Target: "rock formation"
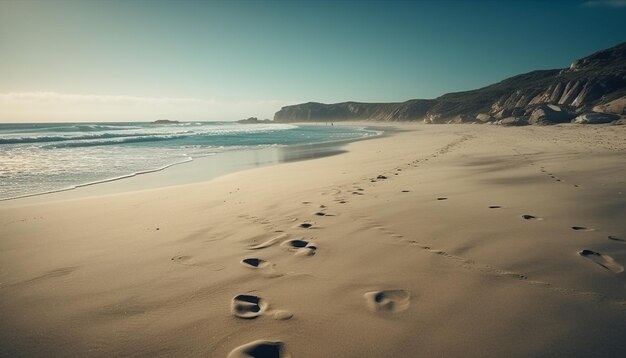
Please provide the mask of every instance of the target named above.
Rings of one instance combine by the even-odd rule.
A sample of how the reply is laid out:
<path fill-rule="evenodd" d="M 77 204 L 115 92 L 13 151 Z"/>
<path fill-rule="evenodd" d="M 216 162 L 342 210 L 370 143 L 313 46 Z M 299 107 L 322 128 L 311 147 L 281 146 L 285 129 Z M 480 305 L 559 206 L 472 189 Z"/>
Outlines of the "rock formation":
<path fill-rule="evenodd" d="M 160 119 L 161 120 L 156 120 L 151 123 L 155 124 L 175 124 L 180 123 L 180 122 L 176 120 Z"/>
<path fill-rule="evenodd" d="M 268 123 L 272 122 L 268 119 L 259 120 L 257 117 L 250 117 L 246 119 L 239 120 L 236 122 L 243 124 L 250 124 L 264 123 Z"/>
<path fill-rule="evenodd" d="M 446 94 L 434 99 L 415 99 L 400 103 L 369 103 L 349 102 L 330 104 L 312 102 L 284 107 L 274 115 L 274 120 L 278 122 L 313 121 L 369 120 L 386 121 L 422 121 L 426 123 L 484 123 L 514 125 L 533 124 L 552 124 L 569 122 L 578 117 L 577 123 L 603 123 L 610 118 L 618 119 L 622 116 L 626 116 L 626 42 L 614 47 L 597 52 L 587 57 L 574 61 L 567 69 L 541 70 L 519 75 L 506 79 L 498 83 L 475 90 Z M 605 113 L 617 115 L 617 117 L 605 116 L 601 117 L 592 113 Z M 588 119 L 582 119 L 581 115 L 589 114 Z"/>

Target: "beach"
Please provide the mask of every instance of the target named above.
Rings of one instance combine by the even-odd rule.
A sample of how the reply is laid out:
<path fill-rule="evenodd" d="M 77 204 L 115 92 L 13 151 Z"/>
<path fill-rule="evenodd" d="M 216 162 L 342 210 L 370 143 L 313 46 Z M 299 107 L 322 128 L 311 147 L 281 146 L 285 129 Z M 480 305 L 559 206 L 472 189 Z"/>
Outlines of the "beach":
<path fill-rule="evenodd" d="M 462 124 L 452 125 L 389 124 L 389 135 L 347 144 L 331 156 L 260 167 L 223 175 L 207 181 L 164 187 L 149 184 L 151 174 L 133 178 L 136 182 L 145 181 L 147 190 L 116 192 L 90 187 L 87 196 L 68 192 L 0 202 L 0 356 L 163 356 L 245 357 L 303 357 L 616 357 L 626 355 L 626 273 L 626 126 L 574 125 L 510 127 Z M 256 347 L 245 345 L 258 340 L 283 343 Z"/>

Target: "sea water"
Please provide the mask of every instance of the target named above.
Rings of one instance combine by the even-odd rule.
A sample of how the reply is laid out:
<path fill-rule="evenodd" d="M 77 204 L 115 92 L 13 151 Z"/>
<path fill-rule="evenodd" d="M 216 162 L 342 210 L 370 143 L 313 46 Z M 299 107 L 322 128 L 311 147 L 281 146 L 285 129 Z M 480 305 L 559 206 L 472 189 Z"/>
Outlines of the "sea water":
<path fill-rule="evenodd" d="M 53 192 L 128 177 L 160 170 L 205 156 L 218 155 L 224 151 L 260 148 L 271 146 L 285 146 L 347 140 L 380 134 L 375 131 L 360 127 L 346 126 L 277 124 L 272 123 L 244 124 L 229 122 L 187 122 L 166 124 L 144 123 L 73 123 L 37 124 L 0 124 L 0 200 Z"/>

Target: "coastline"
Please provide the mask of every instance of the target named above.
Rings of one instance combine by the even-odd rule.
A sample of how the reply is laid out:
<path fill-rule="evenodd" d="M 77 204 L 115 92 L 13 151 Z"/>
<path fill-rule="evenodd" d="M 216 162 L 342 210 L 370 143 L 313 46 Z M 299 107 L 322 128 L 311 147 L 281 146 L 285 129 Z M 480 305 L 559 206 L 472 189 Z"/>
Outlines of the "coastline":
<path fill-rule="evenodd" d="M 406 356 L 407 352 L 428 356 L 615 356 L 626 353 L 621 334 L 626 328 L 626 279 L 622 268 L 626 263 L 626 186 L 626 128 L 618 126 L 503 127 L 499 126 L 394 124 L 395 134 L 348 143 L 345 153 L 309 161 L 297 161 L 229 173 L 205 182 L 101 196 L 0 207 L 0 321 L 0 355 L 79 355 L 224 356 L 240 346 L 259 339 L 282 341 L 294 357 L 369 357 Z M 229 309 L 233 297 L 243 294 L 257 296 L 269 303 L 255 319 L 236 318 Z M 316 248 L 300 251 L 280 243 L 292 239 L 308 241 Z M 263 259 L 266 264 L 253 269 L 241 263 L 246 258 Z M 585 249 L 600 255 L 580 255 Z M 370 300 L 372 291 L 383 300 Z"/>
<path fill-rule="evenodd" d="M 44 192 L 29 194 L 11 198 L 0 199 L 0 207 L 4 205 L 23 205 L 40 202 L 83 198 L 93 196 L 120 194 L 134 191 L 149 190 L 179 185 L 183 185 L 208 181 L 231 173 L 265 166 L 297 161 L 314 159 L 344 153 L 344 147 L 351 142 L 369 139 L 385 135 L 384 131 L 394 131 L 389 127 L 374 126 L 361 122 L 350 122 L 338 125 L 357 127 L 362 127 L 366 130 L 374 131 L 379 133 L 362 137 L 313 143 L 276 146 L 265 146 L 257 148 L 233 148 L 205 156 L 191 158 L 146 171 L 131 173 L 117 177 L 100 180 L 93 182 L 77 184 L 70 187 Z M 312 125 L 309 123 L 293 123 L 295 124 Z"/>

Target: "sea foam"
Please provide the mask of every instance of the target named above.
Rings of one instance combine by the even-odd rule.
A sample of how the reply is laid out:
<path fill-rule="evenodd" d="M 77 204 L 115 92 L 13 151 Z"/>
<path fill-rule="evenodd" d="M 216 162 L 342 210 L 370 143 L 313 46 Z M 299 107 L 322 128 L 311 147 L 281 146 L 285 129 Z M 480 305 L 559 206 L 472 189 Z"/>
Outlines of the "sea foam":
<path fill-rule="evenodd" d="M 377 134 L 377 132 L 355 127 L 316 125 L 300 125 L 267 123 L 255 124 L 241 124 L 229 122 L 187 122 L 167 124 L 141 123 L 66 123 L 44 124 L 0 124 L 0 200 L 70 189 L 95 183 L 114 180 L 165 169 L 173 165 L 216 154 L 223 151 L 337 141 L 363 137 Z"/>

